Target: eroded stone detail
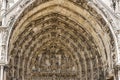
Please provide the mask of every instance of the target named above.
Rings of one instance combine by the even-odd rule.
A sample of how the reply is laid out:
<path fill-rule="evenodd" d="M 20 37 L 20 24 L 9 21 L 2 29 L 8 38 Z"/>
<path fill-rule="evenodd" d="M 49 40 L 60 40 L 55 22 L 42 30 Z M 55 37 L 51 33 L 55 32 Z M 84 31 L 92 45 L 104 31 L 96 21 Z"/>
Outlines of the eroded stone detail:
<path fill-rule="evenodd" d="M 4 27 L 0 27 L 0 39 L 1 37 L 0 46 L 0 64 L 6 64 L 7 62 L 7 53 L 6 50 L 7 52 L 6 48 L 7 50 L 6 43 L 7 45 L 8 32 L 8 28 Z"/>
<path fill-rule="evenodd" d="M 108 57 L 109 57 L 106 51 L 108 49 L 109 51 L 109 45 L 113 52 L 115 51 L 114 46 L 115 46 L 114 41 L 115 40 L 111 39 L 112 35 L 111 36 L 110 30 L 104 19 L 90 6 L 89 6 L 85 0 L 67 0 L 71 3 L 73 3 L 78 7 L 82 7 L 82 9 L 87 11 L 91 15 L 90 19 L 95 21 L 91 22 L 88 19 L 81 15 L 77 16 L 81 18 L 81 20 L 77 22 L 78 19 L 76 18 L 72 20 L 72 15 L 66 16 L 60 13 L 55 12 L 46 14 L 41 15 L 40 17 L 30 22 L 28 17 L 28 21 L 26 26 L 24 26 L 24 22 L 21 27 L 17 28 L 18 25 L 22 18 L 31 10 L 37 6 L 46 2 L 48 2 L 51 0 L 37 0 L 27 8 L 19 17 L 14 25 L 11 23 L 13 26 L 12 34 L 10 38 L 9 47 L 9 52 L 10 58 L 8 66 L 7 75 L 7 80 L 18 80 L 49 80 L 47 79 L 54 80 L 85 80 L 104 80 L 105 78 L 105 74 L 104 69 L 106 68 L 103 63 L 107 62 Z M 103 37 L 105 35 L 107 36 L 106 41 L 107 42 L 108 40 L 109 44 L 105 43 Z M 57 5 L 58 8 L 64 8 L 64 6 L 58 5 L 60 6 Z M 99 27 L 100 31 L 96 31 L 98 30 L 95 26 Z M 71 13 L 78 14 L 71 10 Z M 16 28 L 19 29 L 19 32 L 16 31 Z M 13 18 L 13 22 L 15 18 L 15 16 L 14 15 Z M 96 21 L 96 26 L 93 25 Z M 87 26 L 88 29 L 84 28 Z M 50 6 L 49 8 L 54 8 Z M 107 44 L 107 46 L 105 45 L 103 44 Z M 40 11 L 41 13 L 42 14 L 42 11 Z M 34 15 L 38 13 L 33 14 Z"/>
<path fill-rule="evenodd" d="M 74 62 L 69 54 L 64 52 L 64 50 L 63 50 L 58 47 L 57 48 L 57 44 L 52 43 L 48 48 L 43 50 L 43 53 L 38 55 L 36 59 L 35 63 L 32 67 L 32 80 L 36 80 L 34 79 L 40 80 L 38 79 L 43 80 L 49 79 L 51 80 L 66 79 L 71 79 L 75 80 L 78 79 L 77 76 L 77 66 Z"/>
<path fill-rule="evenodd" d="M 98 58 L 100 58 L 99 52 L 94 48 L 96 48 L 93 40 L 89 34 L 80 26 L 76 23 L 64 16 L 60 14 L 56 13 L 52 13 L 34 21 L 26 27 L 24 31 L 20 32 L 20 34 L 18 34 L 18 37 L 12 45 L 13 45 L 14 49 L 11 49 L 10 52 L 12 58 L 11 58 L 9 67 L 10 67 L 7 74 L 8 76 L 8 80 L 13 78 L 18 79 L 27 79 L 25 80 L 34 79 L 43 79 L 45 80 L 49 78 L 50 79 L 71 79 L 75 80 L 79 79 L 86 80 L 84 79 L 90 80 L 95 79 L 99 79 L 99 69 L 98 65 L 103 65 L 101 64 L 102 60 Z M 91 41 L 87 41 L 86 38 L 90 39 Z M 100 61 L 97 62 L 97 57 Z M 88 56 L 92 54 L 92 57 Z M 93 75 L 90 79 L 91 74 Z M 84 51 L 83 52 L 83 53 L 80 52 Z"/>

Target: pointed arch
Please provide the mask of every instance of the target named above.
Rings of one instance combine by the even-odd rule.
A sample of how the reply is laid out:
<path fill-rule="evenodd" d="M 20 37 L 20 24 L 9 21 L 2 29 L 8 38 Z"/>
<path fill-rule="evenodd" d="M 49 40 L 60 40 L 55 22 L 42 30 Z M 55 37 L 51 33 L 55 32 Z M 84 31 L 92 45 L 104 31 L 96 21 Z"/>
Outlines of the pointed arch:
<path fill-rule="evenodd" d="M 50 53 L 52 56 L 52 52 L 56 55 L 55 51 L 59 49 L 61 50 L 63 55 L 70 55 L 70 58 L 64 57 L 66 59 L 72 60 L 74 65 L 73 68 L 75 65 L 78 72 L 74 74 L 69 74 L 69 71 L 64 74 L 69 76 L 69 78 L 74 75 L 75 79 L 90 80 L 94 80 L 98 79 L 100 80 L 104 80 L 105 78 L 106 73 L 104 72 L 108 69 L 108 65 L 111 69 L 113 66 L 111 55 L 116 53 L 116 50 L 113 35 L 109 27 L 109 26 L 101 15 L 97 12 L 90 6 L 89 6 L 87 1 L 81 1 L 76 3 L 75 1 L 71 0 L 58 0 L 60 1 L 52 0 L 46 0 L 42 2 L 38 0 L 34 2 L 23 11 L 14 23 L 12 28 L 11 33 L 9 40 L 9 47 L 8 54 L 11 58 L 9 63 L 10 69 L 7 73 L 8 80 L 13 78 L 13 77 L 17 79 L 28 79 L 33 77 L 31 76 L 37 76 L 38 78 L 38 75 L 34 75 L 39 73 L 39 76 L 43 75 L 39 70 L 36 65 L 38 65 L 37 59 L 40 55 Z M 50 77 L 47 73 L 52 74 L 48 71 L 46 74 L 45 72 L 47 71 L 42 68 L 44 67 L 39 67 L 44 70 L 43 71 L 45 75 Z M 59 78 L 59 73 L 54 73 L 56 77 L 56 79 Z M 62 72 L 61 76 L 67 79 Z M 31 72 L 35 70 L 37 70 L 37 72 Z M 45 61 L 43 61 L 44 66 L 45 65 Z M 58 67 L 62 67 L 62 63 L 61 65 Z M 53 49 L 53 52 L 50 51 Z M 64 69 L 67 70 L 67 68 Z"/>

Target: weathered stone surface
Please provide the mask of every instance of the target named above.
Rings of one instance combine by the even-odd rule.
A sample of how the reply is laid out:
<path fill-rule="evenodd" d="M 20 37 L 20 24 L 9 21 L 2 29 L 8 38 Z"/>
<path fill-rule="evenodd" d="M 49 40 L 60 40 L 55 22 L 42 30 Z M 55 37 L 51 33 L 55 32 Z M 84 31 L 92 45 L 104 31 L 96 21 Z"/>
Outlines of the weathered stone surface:
<path fill-rule="evenodd" d="M 8 59 L 8 63 L 5 67 L 6 75 L 6 80 L 106 80 L 107 78 L 106 77 L 110 76 L 109 71 L 113 70 L 115 68 L 115 72 L 112 73 L 115 74 L 119 71 L 116 68 L 117 52 L 117 44 L 115 38 L 116 37 L 113 32 L 111 28 L 114 25 L 113 22 L 114 21 L 108 22 L 107 16 L 108 18 L 107 12 L 103 13 L 102 14 L 103 11 L 98 5 L 91 1 L 87 0 L 32 0 L 28 0 L 20 3 L 19 7 L 17 8 L 16 13 L 10 17 L 9 15 L 13 13 L 14 12 L 12 12 L 6 16 L 6 20 L 9 20 L 7 24 L 11 29 L 7 29 L 11 32 L 7 33 L 9 34 L 8 40 L 4 39 L 2 43 L 6 44 L 5 45 L 4 51 L 7 51 Z M 119 75 L 115 75 L 116 78 Z"/>

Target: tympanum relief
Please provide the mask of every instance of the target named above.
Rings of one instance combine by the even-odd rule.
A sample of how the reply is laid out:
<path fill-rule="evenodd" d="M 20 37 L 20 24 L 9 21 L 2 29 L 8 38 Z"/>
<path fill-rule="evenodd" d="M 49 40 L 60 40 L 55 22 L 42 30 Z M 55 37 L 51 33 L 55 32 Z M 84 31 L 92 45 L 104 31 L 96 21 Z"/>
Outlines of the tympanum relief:
<path fill-rule="evenodd" d="M 42 53 L 38 54 L 36 58 L 35 65 L 32 66 L 31 71 L 31 76 L 32 78 L 30 79 L 35 80 L 72 80 L 70 79 L 75 80 L 77 80 L 77 66 L 73 60 L 71 55 L 69 53 L 65 53 L 64 49 L 57 47 L 57 44 L 51 44 L 51 45 L 47 47 L 49 48 L 45 48 Z"/>

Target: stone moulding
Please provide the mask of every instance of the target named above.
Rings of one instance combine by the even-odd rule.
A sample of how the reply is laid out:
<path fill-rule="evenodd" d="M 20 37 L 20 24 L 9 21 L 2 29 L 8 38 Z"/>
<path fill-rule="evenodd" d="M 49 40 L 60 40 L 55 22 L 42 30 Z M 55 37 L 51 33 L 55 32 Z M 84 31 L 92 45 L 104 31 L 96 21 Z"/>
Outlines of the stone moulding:
<path fill-rule="evenodd" d="M 96 73 L 99 72 L 95 69 L 98 68 L 98 67 L 93 68 L 95 76 L 94 74 L 91 78 L 93 79 L 98 78 L 101 80 L 102 80 L 105 76 L 101 74 L 108 69 L 110 69 L 114 66 L 113 65 L 111 57 L 113 54 L 117 55 L 117 48 L 114 34 L 112 28 L 111 28 L 109 23 L 106 22 L 106 19 L 103 18 L 103 16 L 102 12 L 98 13 L 91 5 L 87 4 L 87 0 L 86 2 L 79 1 L 81 2 L 79 4 L 72 0 L 58 0 L 60 1 L 52 0 L 36 0 L 28 6 L 24 8 L 23 12 L 20 13 L 17 17 L 15 16 L 11 24 L 11 21 L 10 23 L 11 29 L 9 35 L 8 44 L 7 46 L 9 50 L 8 49 L 8 54 L 11 55 L 12 59 L 9 60 L 11 60 L 15 59 L 17 61 L 19 60 L 15 58 L 17 58 L 22 55 L 22 46 L 18 45 L 20 44 L 25 46 L 25 44 L 21 42 L 26 40 L 29 38 L 25 38 L 24 32 L 27 32 L 28 30 L 29 36 L 30 36 L 34 35 L 32 33 L 39 31 L 32 27 L 40 26 L 41 27 L 41 25 L 44 26 L 48 25 L 50 22 L 51 26 L 52 24 L 56 23 L 57 27 L 60 27 L 58 26 L 61 21 L 61 25 L 62 24 L 62 20 L 65 22 L 62 26 L 66 24 L 75 26 L 76 29 L 78 25 L 78 30 L 80 25 L 82 28 L 83 26 L 83 33 L 81 32 L 83 37 L 87 36 L 85 37 L 87 38 L 82 38 L 80 39 L 87 43 L 89 43 L 85 46 L 86 48 L 86 49 L 83 47 L 80 48 L 84 50 L 80 52 L 83 53 L 86 53 L 86 58 L 85 56 L 86 60 L 83 64 L 83 65 L 87 66 L 85 68 L 83 67 L 79 69 L 81 69 L 81 73 L 79 74 L 83 74 L 79 77 L 83 79 L 88 78 L 88 80 L 91 80 L 86 76 L 90 76 L 90 74 L 86 74 L 88 73 L 83 70 L 89 70 L 89 67 L 91 70 L 93 69 L 86 65 L 88 65 L 84 63 L 90 60 L 89 59 L 90 55 L 88 56 L 89 49 L 92 53 L 91 47 L 93 47 L 93 53 L 99 53 L 92 57 L 91 55 L 91 59 L 94 63 L 91 65 L 95 66 L 95 63 L 98 64 L 99 68 L 100 71 L 99 74 Z M 69 32 L 73 35 L 73 31 L 75 34 L 74 28 L 72 29 L 68 31 Z M 21 55 L 17 55 L 17 54 L 15 51 L 14 53 L 14 49 L 18 50 L 19 53 L 21 53 Z M 72 38 L 73 42 L 77 41 L 73 38 L 76 38 L 69 35 L 71 40 Z M 76 51 L 78 51 L 74 49 L 75 45 L 71 43 L 70 46 Z M 49 20 L 46 20 L 50 18 L 48 17 L 43 17 L 46 15 L 53 17 Z M 103 77 L 102 79 L 100 79 L 98 76 L 102 75 Z M 51 33 L 52 34 L 48 33 L 52 36 L 56 32 Z M 102 70 L 101 67 L 102 66 L 103 66 L 103 62 L 105 64 L 103 68 Z M 21 76 L 18 72 L 17 77 Z M 37 23 L 36 24 L 37 19 L 39 25 L 36 25 Z M 30 46 L 32 49 L 34 45 L 30 45 Z M 32 40 L 35 41 L 36 39 L 36 35 L 35 38 Z M 66 32 L 63 33 L 66 34 L 64 35 L 69 34 Z M 42 35 L 45 37 L 42 37 L 43 39 L 47 36 Z M 22 78 L 26 77 L 23 74 Z M 95 61 L 98 60 L 99 64 Z M 58 23 L 56 22 L 60 20 L 60 22 Z M 40 33 L 46 33 L 44 31 Z M 56 15 L 58 16 L 53 16 L 53 14 Z M 18 37 L 23 37 L 22 39 Z M 65 35 L 65 38 L 62 39 L 66 39 L 66 37 Z M 89 48 L 88 44 L 89 45 L 91 46 Z M 85 49 L 87 52 L 84 52 Z M 46 22 L 44 21 L 48 21 L 48 23 Z M 67 41 L 68 43 L 71 41 Z M 12 62 L 10 65 L 10 67 L 12 63 L 14 65 Z M 82 45 L 78 45 L 81 46 L 84 46 Z M 17 76 L 12 75 L 15 77 Z M 74 23 L 74 24 L 72 23 L 73 21 Z M 44 28 L 40 28 L 43 29 L 45 29 Z M 19 31 L 19 32 L 17 31 L 18 29 Z M 60 19 L 59 17 L 60 14 Z M 89 35 L 87 34 L 90 33 Z M 32 30 L 33 28 L 33 32 Z"/>

